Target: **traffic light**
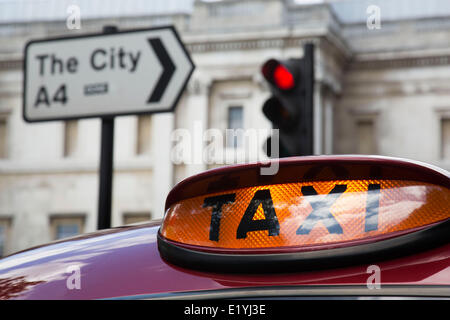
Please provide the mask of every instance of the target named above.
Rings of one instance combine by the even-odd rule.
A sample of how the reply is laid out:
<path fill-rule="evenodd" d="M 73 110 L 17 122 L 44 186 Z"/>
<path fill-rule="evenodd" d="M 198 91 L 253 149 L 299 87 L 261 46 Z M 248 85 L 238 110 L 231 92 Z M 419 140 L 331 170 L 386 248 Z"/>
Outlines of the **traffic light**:
<path fill-rule="evenodd" d="M 279 157 L 283 157 L 309 155 L 313 154 L 313 105 L 314 83 L 314 44 L 306 44 L 304 47 L 304 56 L 300 59 L 277 60 L 273 59 L 266 61 L 262 67 L 262 73 L 269 85 L 272 95 L 264 104 L 262 110 L 264 114 L 272 123 L 274 129 L 279 129 Z M 265 147 L 267 155 L 273 157 L 271 146 L 273 137 L 269 137 L 266 143 Z"/>

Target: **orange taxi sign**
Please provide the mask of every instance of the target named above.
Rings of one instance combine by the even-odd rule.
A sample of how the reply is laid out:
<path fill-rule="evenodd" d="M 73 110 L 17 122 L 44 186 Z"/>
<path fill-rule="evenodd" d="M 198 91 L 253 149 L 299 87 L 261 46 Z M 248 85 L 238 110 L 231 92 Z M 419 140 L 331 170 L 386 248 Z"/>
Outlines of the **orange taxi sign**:
<path fill-rule="evenodd" d="M 258 270 L 267 271 L 280 271 L 321 268 L 325 265 L 341 266 L 350 263 L 380 259 L 408 254 L 413 247 L 416 251 L 450 241 L 450 174 L 444 170 L 416 162 L 382 157 L 341 156 L 336 157 L 323 156 L 279 159 L 279 172 L 271 178 L 259 175 L 260 163 L 234 166 L 212 170 L 187 179 L 176 186 L 169 195 L 166 202 L 166 213 L 158 235 L 158 248 L 163 258 L 178 265 L 213 271 L 242 272 Z"/>
<path fill-rule="evenodd" d="M 161 235 L 167 239 L 187 244 L 220 248 L 273 248 L 289 246 L 308 246 L 341 242 L 373 237 L 420 228 L 450 218 L 450 191 L 444 187 L 410 181 L 372 180 L 345 180 L 338 181 L 293 183 L 243 188 L 217 194 L 209 194 L 180 201 L 170 207 L 161 229 Z"/>

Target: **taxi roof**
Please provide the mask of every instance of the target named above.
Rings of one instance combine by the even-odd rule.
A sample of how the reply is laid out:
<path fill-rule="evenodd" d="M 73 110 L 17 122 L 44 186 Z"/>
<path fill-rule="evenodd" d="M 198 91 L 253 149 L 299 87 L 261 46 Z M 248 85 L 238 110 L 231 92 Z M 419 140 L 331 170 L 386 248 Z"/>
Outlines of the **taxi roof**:
<path fill-rule="evenodd" d="M 368 265 L 357 265 L 345 268 L 306 272 L 273 274 L 231 274 L 202 272 L 187 269 L 172 265 L 161 259 L 157 248 L 156 237 L 159 227 L 159 222 L 134 226 L 122 227 L 94 233 L 34 248 L 6 257 L 0 261 L 0 299 L 90 299 L 113 298 L 152 298 L 197 297 L 206 298 L 294 294 L 299 295 L 312 294 L 311 285 L 325 293 L 338 295 L 342 292 L 366 295 L 408 295 L 412 294 L 439 295 L 445 289 L 448 295 L 450 283 L 450 244 L 436 249 L 393 260 L 376 263 L 383 271 L 383 290 L 367 290 L 366 283 L 369 275 L 367 271 Z M 72 265 L 79 265 L 81 272 L 81 290 L 67 288 L 67 280 L 71 273 L 66 271 Z"/>

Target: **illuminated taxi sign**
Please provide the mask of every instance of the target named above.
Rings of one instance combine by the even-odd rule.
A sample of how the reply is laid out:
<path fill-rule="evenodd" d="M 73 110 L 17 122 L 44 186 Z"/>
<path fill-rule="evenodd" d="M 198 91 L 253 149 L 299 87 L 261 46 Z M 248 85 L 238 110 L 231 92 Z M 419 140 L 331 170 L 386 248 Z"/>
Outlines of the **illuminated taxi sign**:
<path fill-rule="evenodd" d="M 255 183 L 254 166 L 238 166 L 206 173 L 179 185 L 169 194 L 166 214 L 158 236 L 159 249 L 163 258 L 180 265 L 194 268 L 240 272 L 260 266 L 266 271 L 324 267 L 323 263 L 339 266 L 347 262 L 364 261 L 375 257 L 384 258 L 417 249 L 449 241 L 450 229 L 450 193 L 448 173 L 408 162 L 392 159 L 340 157 L 333 158 L 311 157 L 280 162 L 280 170 L 270 183 Z M 344 172 L 346 178 L 325 179 L 319 173 L 324 161 L 336 172 Z M 218 185 L 215 181 L 224 181 L 224 177 L 229 177 L 236 172 L 241 178 L 237 184 L 224 186 L 217 191 L 210 185 Z M 291 177 L 296 172 L 299 178 Z"/>
<path fill-rule="evenodd" d="M 357 240 L 420 228 L 450 218 L 450 191 L 443 187 L 409 181 L 371 180 L 350 180 L 338 181 L 295 183 L 244 188 L 225 193 L 201 196 L 181 201 L 170 207 L 161 230 L 161 235 L 167 239 L 191 245 L 230 249 L 253 248 L 276 248 L 290 246 L 309 246 Z"/>

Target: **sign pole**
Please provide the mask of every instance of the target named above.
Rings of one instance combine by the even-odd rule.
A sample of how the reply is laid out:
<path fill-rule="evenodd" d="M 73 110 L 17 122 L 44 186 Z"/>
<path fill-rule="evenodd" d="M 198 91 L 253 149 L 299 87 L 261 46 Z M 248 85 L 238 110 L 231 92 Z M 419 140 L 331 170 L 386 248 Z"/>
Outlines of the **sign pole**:
<path fill-rule="evenodd" d="M 114 117 L 102 117 L 101 136 L 100 172 L 99 177 L 99 190 L 98 213 L 98 230 L 110 228 L 111 226 L 112 191 L 113 169 L 114 137 Z M 119 30 L 114 26 L 105 26 L 102 33 L 107 34 L 115 33 Z"/>

